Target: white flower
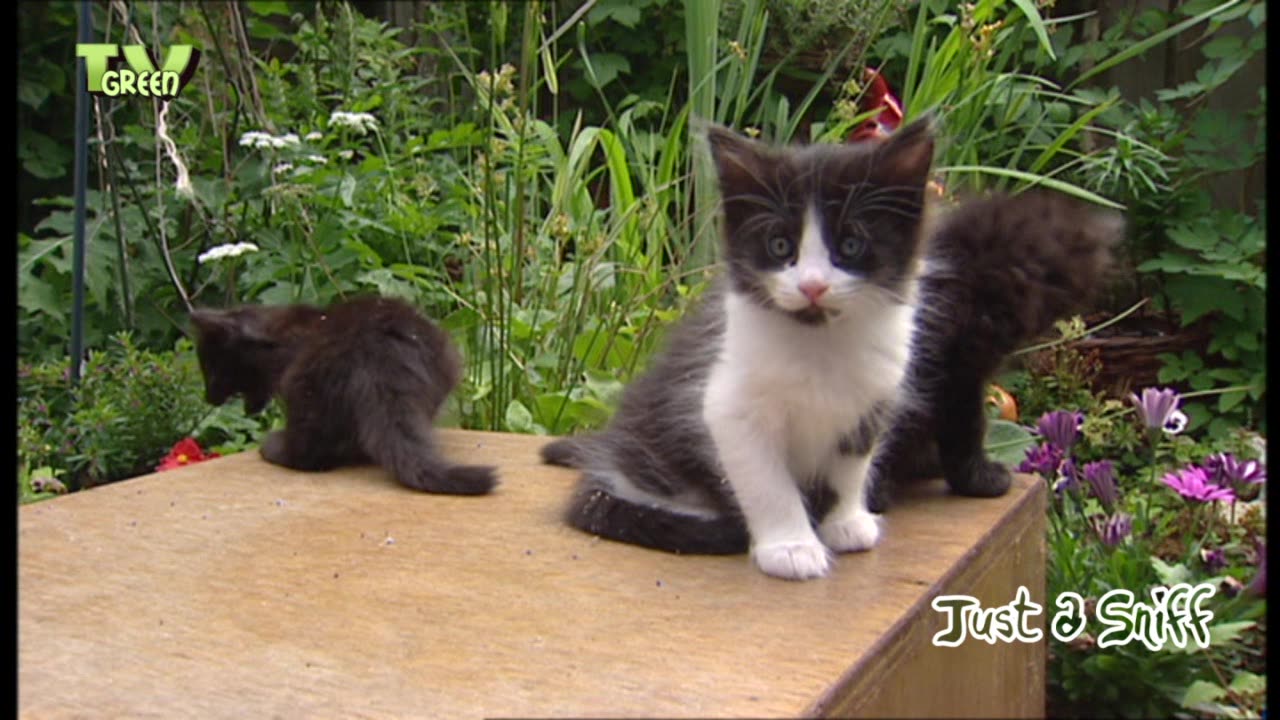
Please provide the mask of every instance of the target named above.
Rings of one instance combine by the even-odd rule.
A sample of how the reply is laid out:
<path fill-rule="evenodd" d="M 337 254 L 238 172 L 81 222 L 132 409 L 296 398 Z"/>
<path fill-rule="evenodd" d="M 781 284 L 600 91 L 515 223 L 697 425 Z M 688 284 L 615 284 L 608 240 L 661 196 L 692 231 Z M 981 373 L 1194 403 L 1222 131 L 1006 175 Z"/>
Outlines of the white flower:
<path fill-rule="evenodd" d="M 361 135 L 377 130 L 377 121 L 374 116 L 366 112 L 354 113 L 338 110 L 334 110 L 329 119 L 330 126 L 351 128 Z"/>
<path fill-rule="evenodd" d="M 1185 430 L 1188 424 L 1189 420 L 1185 413 L 1176 409 L 1171 411 L 1162 428 L 1165 433 L 1171 435 L 1176 435 Z"/>
<path fill-rule="evenodd" d="M 349 150 L 343 150 L 338 153 L 339 157 L 344 160 L 351 160 L 354 155 L 354 151 L 347 149 Z"/>
<path fill-rule="evenodd" d="M 278 175 L 293 169 L 293 164 L 285 162 L 277 165 L 272 169 L 273 174 Z"/>
<path fill-rule="evenodd" d="M 309 154 L 304 158 L 308 161 L 314 163 L 323 165 L 328 163 L 327 159 L 323 156 L 315 154 Z"/>
<path fill-rule="evenodd" d="M 242 146 L 251 146 L 260 148 L 271 146 L 274 139 L 270 134 L 259 131 L 248 131 L 243 134 L 238 143 Z"/>
<path fill-rule="evenodd" d="M 251 146 L 257 148 L 270 148 L 279 149 L 289 146 L 298 146 L 301 141 L 295 133 L 290 133 L 277 137 L 261 131 L 248 131 L 242 135 L 239 142 L 240 146 Z"/>
<path fill-rule="evenodd" d="M 198 263 L 203 264 L 209 261 L 230 257 L 236 257 L 247 252 L 255 252 L 259 250 L 258 246 L 252 243 L 242 242 L 230 244 L 224 244 L 213 247 L 198 255 Z"/>
<path fill-rule="evenodd" d="M 312 142 L 320 140 L 323 138 L 323 134 L 318 131 L 314 131 L 307 134 L 304 139 L 309 142 Z"/>

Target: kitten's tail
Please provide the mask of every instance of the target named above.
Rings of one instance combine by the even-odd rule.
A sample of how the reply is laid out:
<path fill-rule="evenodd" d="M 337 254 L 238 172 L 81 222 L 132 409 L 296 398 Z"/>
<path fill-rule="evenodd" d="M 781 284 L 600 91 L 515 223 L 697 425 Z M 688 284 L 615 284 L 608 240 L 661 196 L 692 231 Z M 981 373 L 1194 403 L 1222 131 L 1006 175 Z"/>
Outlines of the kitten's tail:
<path fill-rule="evenodd" d="M 583 476 L 565 514 L 566 522 L 588 533 L 618 541 L 678 554 L 720 555 L 743 554 L 749 549 L 749 536 L 745 523 L 741 518 L 723 515 L 697 516 L 674 512 L 657 504 L 644 504 L 621 498 L 612 492 L 608 479 L 588 471 Z"/>
<path fill-rule="evenodd" d="M 582 469 L 583 475 L 565 513 L 566 523 L 588 533 L 613 540 L 678 554 L 724 555 L 745 553 L 749 546 L 749 536 L 744 522 L 739 517 L 709 512 L 697 514 L 678 512 L 656 495 L 647 501 L 625 499 L 615 486 L 616 482 L 630 483 L 615 470 L 596 468 L 591 443 L 591 435 L 557 439 L 543 446 L 539 454 L 547 464 Z M 633 487 L 627 495 L 642 496 L 647 494 Z"/>
<path fill-rule="evenodd" d="M 488 493 L 497 485 L 496 468 L 488 466 L 452 464 L 438 450 L 425 423 L 419 424 L 407 418 L 393 424 L 393 431 L 368 432 L 362 433 L 361 446 L 373 460 L 392 473 L 402 485 L 429 493 L 463 495 L 480 495 Z"/>
<path fill-rule="evenodd" d="M 543 461 L 548 464 L 564 467 L 582 467 L 582 455 L 581 442 L 578 438 L 566 437 L 549 442 L 540 449 L 540 454 Z"/>
<path fill-rule="evenodd" d="M 1012 351 L 1017 344 L 1032 340 L 1051 328 L 1054 321 L 1082 309 L 1105 284 L 1113 264 L 1113 251 L 1124 238 L 1124 216 L 1057 192 L 1034 190 L 1015 196 L 997 194 L 964 203 L 942 216 L 932 239 L 935 257 L 941 260 L 936 278 L 950 285 L 954 279 L 972 290 L 968 332 L 991 341 L 1002 352 Z M 937 312 L 950 313 L 950 308 L 938 308 Z"/>

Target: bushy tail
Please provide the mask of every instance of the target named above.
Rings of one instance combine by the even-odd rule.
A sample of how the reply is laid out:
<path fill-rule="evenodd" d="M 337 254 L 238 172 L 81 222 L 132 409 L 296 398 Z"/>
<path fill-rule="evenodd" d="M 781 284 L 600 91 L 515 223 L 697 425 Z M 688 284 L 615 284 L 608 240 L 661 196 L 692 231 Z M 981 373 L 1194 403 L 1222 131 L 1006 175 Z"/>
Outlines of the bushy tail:
<path fill-rule="evenodd" d="M 944 214 L 932 233 L 930 255 L 937 260 L 936 267 L 926 275 L 926 291 L 934 295 L 940 311 L 960 320 L 965 334 L 973 333 L 990 348 L 1007 352 L 1049 330 L 1055 321 L 1083 309 L 1104 284 L 1111 268 L 1113 248 L 1124 238 L 1124 220 L 1120 214 L 1057 192 L 1037 190 L 1014 196 L 999 194 L 964 202 Z"/>
<path fill-rule="evenodd" d="M 543 446 L 540 452 L 543 461 L 552 465 L 582 469 L 583 473 L 565 513 L 566 523 L 588 533 L 613 540 L 678 554 L 724 555 L 745 553 L 749 546 L 749 536 L 743 519 L 729 514 L 706 512 L 698 514 L 681 513 L 664 504 L 662 498 L 655 495 L 650 502 L 620 498 L 613 484 L 619 475 L 610 461 L 600 459 L 608 456 L 608 450 L 591 445 L 599 436 L 587 435 L 557 439 Z M 632 494 L 652 494 L 633 490 Z"/>
<path fill-rule="evenodd" d="M 563 467 L 582 467 L 582 457 L 581 442 L 578 438 L 566 437 L 549 442 L 540 449 L 540 455 L 545 463 Z"/>
<path fill-rule="evenodd" d="M 388 418 L 392 421 L 379 428 L 361 429 L 361 446 L 371 459 L 393 474 L 400 483 L 408 487 L 431 493 L 462 495 L 481 495 L 490 492 L 497 484 L 496 469 L 490 466 L 464 465 L 451 463 L 441 455 L 434 442 L 428 422 L 422 417 Z"/>
<path fill-rule="evenodd" d="M 647 505 L 620 498 L 610 492 L 608 481 L 589 472 L 583 476 L 564 517 L 569 524 L 586 532 L 613 540 L 678 554 L 723 555 L 746 553 L 749 547 L 749 534 L 742 518 L 725 515 L 705 517 L 677 513 L 656 504 Z"/>

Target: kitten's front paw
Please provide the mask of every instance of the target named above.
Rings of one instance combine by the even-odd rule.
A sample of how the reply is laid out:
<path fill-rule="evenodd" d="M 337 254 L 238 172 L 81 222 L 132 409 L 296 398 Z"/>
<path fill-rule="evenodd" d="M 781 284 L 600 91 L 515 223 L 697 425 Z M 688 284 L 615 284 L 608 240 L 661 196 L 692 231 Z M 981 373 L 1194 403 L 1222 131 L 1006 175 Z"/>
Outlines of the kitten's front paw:
<path fill-rule="evenodd" d="M 1011 475 L 1008 469 L 998 462 L 987 460 L 982 460 L 975 463 L 973 470 L 958 477 L 948 477 L 947 481 L 952 490 L 958 494 L 971 497 L 997 497 L 1005 494 L 1011 486 Z"/>
<path fill-rule="evenodd" d="M 284 432 L 277 430 L 268 433 L 263 439 L 260 446 L 260 454 L 263 459 L 273 464 L 288 467 L 289 463 L 286 448 Z"/>
<path fill-rule="evenodd" d="M 827 548 L 815 540 L 810 542 L 793 542 L 756 546 L 752 551 L 753 558 L 758 568 L 767 575 L 789 580 L 803 580 L 824 577 L 829 573 L 831 566 L 831 558 Z"/>
<path fill-rule="evenodd" d="M 865 510 L 856 510 L 851 516 L 838 519 L 828 519 L 819 526 L 819 535 L 824 543 L 835 552 L 852 552 L 868 550 L 875 546 L 880 538 L 881 530 L 877 516 Z"/>

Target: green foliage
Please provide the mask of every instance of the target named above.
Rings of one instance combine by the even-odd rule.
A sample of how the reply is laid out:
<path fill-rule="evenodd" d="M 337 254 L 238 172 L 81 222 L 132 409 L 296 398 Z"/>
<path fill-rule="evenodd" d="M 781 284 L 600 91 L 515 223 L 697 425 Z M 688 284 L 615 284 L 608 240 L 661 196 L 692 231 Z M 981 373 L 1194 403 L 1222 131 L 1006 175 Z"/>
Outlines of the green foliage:
<path fill-rule="evenodd" d="M 190 344 L 183 340 L 173 351 L 153 352 L 138 348 L 127 334 L 113 336 L 105 349 L 91 352 L 84 364 L 80 386 L 72 387 L 65 361 L 20 362 L 18 373 L 18 451 L 20 467 L 33 468 L 25 481 L 20 471 L 19 486 L 30 490 L 34 478 L 55 477 L 73 489 L 111 482 L 151 471 L 177 441 L 190 435 L 207 446 L 235 438 L 228 430 L 245 426 L 234 419 L 234 408 L 223 409 L 218 419 L 210 420 L 210 407 L 205 403 L 203 381 Z"/>
<path fill-rule="evenodd" d="M 1210 180 L 1224 173 L 1261 169 L 1265 156 L 1265 88 L 1259 88 L 1257 105 L 1245 113 L 1229 112 L 1210 106 L 1209 99 L 1265 48 L 1265 4 L 1239 1 L 1182 3 L 1171 12 L 1151 9 L 1120 18 L 1094 46 L 1127 54 L 1138 41 L 1197 28 L 1199 64 L 1193 80 L 1156 92 L 1156 100 L 1122 101 L 1114 90 L 1104 96 L 1116 100 L 1098 121 L 1125 139 L 1101 150 L 1080 167 L 1080 175 L 1089 186 L 1129 205 L 1132 265 L 1145 285 L 1154 289 L 1158 304 L 1176 314 L 1184 326 L 1200 324 L 1213 333 L 1206 357 L 1188 352 L 1163 355 L 1159 381 L 1194 390 L 1230 386 L 1238 389 L 1219 395 L 1213 404 L 1193 403 L 1187 408 L 1195 428 L 1205 424 L 1215 437 L 1223 437 L 1240 424 L 1266 429 L 1265 296 L 1266 292 L 1265 245 L 1266 210 L 1263 197 L 1241 197 L 1225 202 L 1212 197 Z M 1235 21 L 1244 35 L 1223 33 L 1226 23 Z"/>

